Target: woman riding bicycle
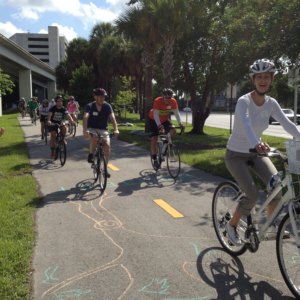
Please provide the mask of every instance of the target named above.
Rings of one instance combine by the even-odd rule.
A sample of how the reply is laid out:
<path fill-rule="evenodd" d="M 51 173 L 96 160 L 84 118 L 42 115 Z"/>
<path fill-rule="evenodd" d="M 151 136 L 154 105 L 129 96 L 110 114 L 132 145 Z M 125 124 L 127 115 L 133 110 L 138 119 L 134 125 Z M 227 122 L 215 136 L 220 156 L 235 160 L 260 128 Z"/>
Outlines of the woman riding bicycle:
<path fill-rule="evenodd" d="M 269 91 L 276 71 L 274 63 L 267 59 L 258 59 L 250 67 L 250 75 L 254 89 L 253 91 L 240 97 L 236 106 L 234 124 L 232 133 L 228 141 L 225 157 L 225 163 L 229 171 L 245 194 L 236 209 L 231 219 L 226 225 L 229 240 L 235 245 L 239 245 L 242 243 L 236 229 L 237 224 L 242 216 L 248 216 L 258 200 L 259 194 L 259 190 L 254 181 L 251 172 L 255 173 L 266 185 L 270 185 L 271 180 L 277 171 L 271 160 L 265 156 L 260 156 L 254 153 L 249 153 L 249 149 L 254 148 L 258 154 L 262 154 L 267 153 L 270 149 L 269 145 L 265 143 L 260 139 L 263 132 L 269 126 L 269 118 L 272 117 L 278 121 L 288 133 L 297 139 L 300 139 L 300 133 L 295 124 L 290 121 L 282 111 L 277 101 L 273 98 L 265 94 Z M 273 212 L 281 196 L 279 193 L 268 207 L 268 216 Z M 276 233 L 275 225 L 270 227 L 270 234 Z"/>

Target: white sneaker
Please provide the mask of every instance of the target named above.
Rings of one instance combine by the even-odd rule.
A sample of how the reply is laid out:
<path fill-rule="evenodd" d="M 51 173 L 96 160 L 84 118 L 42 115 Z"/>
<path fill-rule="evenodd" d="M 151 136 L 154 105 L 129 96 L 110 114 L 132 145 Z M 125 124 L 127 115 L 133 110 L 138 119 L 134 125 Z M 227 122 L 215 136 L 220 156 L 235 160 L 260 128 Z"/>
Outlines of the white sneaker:
<path fill-rule="evenodd" d="M 229 222 L 228 222 L 225 227 L 228 237 L 229 240 L 233 245 L 238 246 L 242 245 L 242 242 L 236 229 L 236 227 L 230 225 Z"/>

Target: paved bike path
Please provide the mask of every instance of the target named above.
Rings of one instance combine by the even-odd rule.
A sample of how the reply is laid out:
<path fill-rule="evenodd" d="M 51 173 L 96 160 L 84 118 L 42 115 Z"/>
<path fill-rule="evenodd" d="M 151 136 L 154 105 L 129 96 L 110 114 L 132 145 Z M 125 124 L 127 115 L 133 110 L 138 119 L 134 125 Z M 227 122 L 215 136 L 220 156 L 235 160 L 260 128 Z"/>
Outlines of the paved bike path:
<path fill-rule="evenodd" d="M 67 138 L 67 161 L 64 167 L 49 159 L 49 146 L 45 146 L 39 135 L 39 126 L 31 126 L 29 119 L 20 120 L 28 145 L 33 174 L 37 181 L 43 199 L 36 212 L 36 228 L 37 236 L 33 259 L 33 299 L 102 299 L 106 300 L 115 299 L 174 299 L 292 299 L 284 283 L 277 266 L 274 241 L 263 243 L 256 254 L 246 253 L 238 258 L 232 258 L 221 249 L 214 232 L 211 220 L 211 201 L 214 189 L 222 179 L 183 164 L 179 181 L 175 182 L 163 171 L 158 176 L 151 168 L 148 152 L 125 142 L 112 140 L 112 153 L 110 163 L 120 170 L 110 170 L 111 175 L 106 192 L 101 197 L 98 189 L 92 187 L 92 170 L 86 161 L 88 141 L 83 139 L 81 126 L 75 139 Z M 155 199 L 161 199 L 182 214 L 182 218 L 174 218 L 154 202 Z"/>

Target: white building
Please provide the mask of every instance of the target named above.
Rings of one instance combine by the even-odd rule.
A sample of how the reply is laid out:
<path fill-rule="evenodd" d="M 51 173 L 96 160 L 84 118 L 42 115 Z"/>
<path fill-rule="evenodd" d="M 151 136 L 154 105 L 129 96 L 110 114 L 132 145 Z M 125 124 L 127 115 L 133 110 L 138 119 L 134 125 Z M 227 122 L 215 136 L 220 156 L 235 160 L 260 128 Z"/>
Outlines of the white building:
<path fill-rule="evenodd" d="M 48 64 L 54 69 L 58 65 L 60 61 L 64 60 L 66 56 L 67 41 L 64 36 L 59 36 L 59 29 L 55 26 L 48 26 L 48 34 L 26 33 L 17 33 L 13 35 L 10 39 L 26 50 L 31 54 L 42 61 Z"/>

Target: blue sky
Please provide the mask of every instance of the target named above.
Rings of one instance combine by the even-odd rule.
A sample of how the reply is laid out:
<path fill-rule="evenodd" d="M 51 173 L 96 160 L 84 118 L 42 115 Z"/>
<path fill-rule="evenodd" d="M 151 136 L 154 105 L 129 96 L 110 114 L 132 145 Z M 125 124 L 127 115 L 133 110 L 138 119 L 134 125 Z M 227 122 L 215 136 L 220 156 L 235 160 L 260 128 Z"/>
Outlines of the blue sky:
<path fill-rule="evenodd" d="M 0 0 L 0 33 L 9 38 L 15 33 L 25 32 L 38 33 L 47 33 L 50 25 L 58 27 L 60 35 L 64 35 L 69 41 L 75 38 L 82 37 L 88 39 L 94 25 L 103 22 L 112 22 L 125 10 L 128 0 Z"/>

